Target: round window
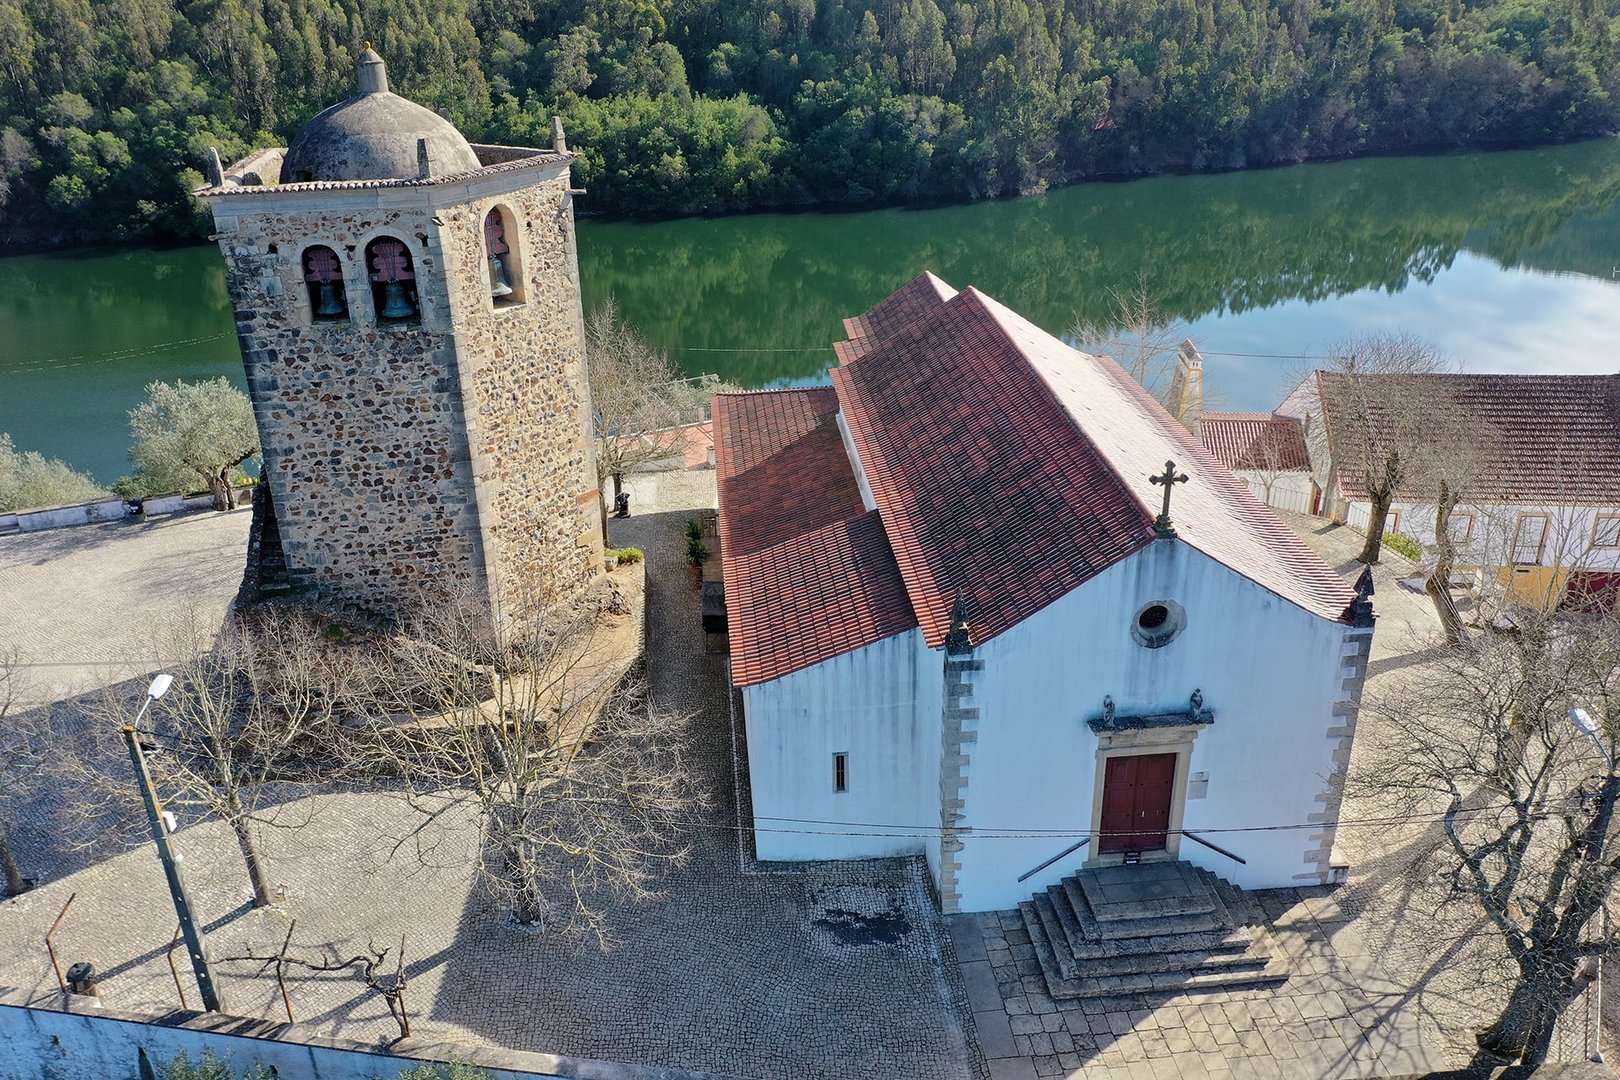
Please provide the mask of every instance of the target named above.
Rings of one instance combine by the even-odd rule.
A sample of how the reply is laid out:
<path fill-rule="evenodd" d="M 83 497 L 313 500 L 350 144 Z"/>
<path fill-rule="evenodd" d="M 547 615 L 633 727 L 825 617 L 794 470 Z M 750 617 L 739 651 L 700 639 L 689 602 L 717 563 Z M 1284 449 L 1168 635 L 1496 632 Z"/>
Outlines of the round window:
<path fill-rule="evenodd" d="M 1184 608 L 1173 601 L 1159 600 L 1146 605 L 1137 612 L 1131 628 L 1133 638 L 1146 648 L 1159 648 L 1169 643 L 1185 628 L 1186 616 Z"/>

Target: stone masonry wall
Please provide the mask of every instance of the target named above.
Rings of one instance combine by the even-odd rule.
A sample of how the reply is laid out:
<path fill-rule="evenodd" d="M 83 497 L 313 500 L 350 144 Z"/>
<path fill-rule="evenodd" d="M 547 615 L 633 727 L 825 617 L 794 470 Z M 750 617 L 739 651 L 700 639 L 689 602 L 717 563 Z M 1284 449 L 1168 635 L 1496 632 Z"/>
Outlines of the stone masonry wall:
<path fill-rule="evenodd" d="M 444 264 L 455 314 L 456 343 L 466 411 L 472 418 L 469 435 L 483 530 L 484 549 L 495 602 L 508 612 L 570 594 L 601 570 L 603 553 L 593 448 L 589 433 L 589 399 L 567 170 L 556 176 L 506 194 L 439 210 Z M 486 214 L 499 205 L 507 214 L 508 272 L 520 294 L 499 306 L 492 300 L 484 228 Z"/>
<path fill-rule="evenodd" d="M 439 591 L 472 591 L 505 610 L 574 593 L 601 569 L 602 551 L 568 170 L 561 164 L 466 187 L 428 185 L 369 198 L 359 191 L 309 191 L 307 209 L 259 211 L 251 200 L 215 209 L 265 462 L 291 582 L 367 607 L 392 611 Z M 404 241 L 413 257 L 421 323 L 390 325 L 375 318 L 364 259 L 366 245 L 382 234 Z M 343 264 L 350 319 L 330 322 L 313 320 L 302 276 L 302 253 L 316 243 L 332 248 Z M 499 204 L 510 218 L 508 266 L 523 299 L 497 307 L 490 294 L 483 216 Z"/>
<path fill-rule="evenodd" d="M 359 604 L 386 609 L 414 600 L 427 588 L 478 584 L 483 571 L 477 509 L 442 269 L 430 208 L 331 210 L 316 198 L 306 213 L 241 214 L 220 236 L 265 462 L 292 581 Z M 406 242 L 412 255 L 422 310 L 421 326 L 378 325 L 363 264 L 365 244 L 384 233 Z M 330 246 L 343 262 L 351 319 L 338 322 L 313 322 L 302 280 L 301 253 L 312 243 Z"/>

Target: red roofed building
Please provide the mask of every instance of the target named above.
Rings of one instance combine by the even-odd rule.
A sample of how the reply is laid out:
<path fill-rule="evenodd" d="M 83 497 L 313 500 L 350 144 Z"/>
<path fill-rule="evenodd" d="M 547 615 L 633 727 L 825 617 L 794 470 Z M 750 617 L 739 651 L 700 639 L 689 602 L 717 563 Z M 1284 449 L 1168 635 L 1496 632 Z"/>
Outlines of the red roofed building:
<path fill-rule="evenodd" d="M 959 293 L 927 273 L 863 316 L 849 319 L 830 387 L 716 396 L 714 422 L 733 682 L 743 695 L 757 851 L 761 859 L 859 858 L 924 852 L 948 911 L 1005 909 L 1086 864 L 1185 859 L 1250 888 L 1332 880 L 1332 827 L 1278 828 L 1333 821 L 1372 633 L 1372 607 L 1279 522 L 1232 473 L 1110 359 L 1081 354 L 971 287 Z M 1227 855 L 1185 838 L 1216 829 Z M 1169 520 L 1160 483 L 1174 461 Z"/>
<path fill-rule="evenodd" d="M 1315 371 L 1279 407 L 1279 414 L 1299 419 L 1305 433 L 1315 482 L 1323 493 L 1321 513 L 1365 532 L 1372 505 L 1364 485 L 1365 444 L 1374 443 L 1374 460 L 1388 448 L 1411 444 L 1409 414 L 1395 417 L 1375 403 L 1399 397 L 1428 403 L 1435 412 L 1458 418 L 1466 436 L 1453 436 L 1451 482 L 1466 493 L 1448 518 L 1458 571 L 1471 574 L 1482 593 L 1497 592 L 1523 603 L 1554 609 L 1562 604 L 1613 609 L 1620 600 L 1620 375 L 1451 373 L 1362 375 L 1376 385 L 1371 409 L 1343 372 Z M 1412 471 L 1391 506 L 1385 532 L 1403 532 L 1431 551 L 1435 542 L 1435 492 Z"/>
<path fill-rule="evenodd" d="M 1299 513 L 1314 513 L 1320 505 L 1320 490 L 1314 484 L 1302 423 L 1298 418 L 1274 413 L 1222 413 L 1204 412 L 1199 419 L 1198 434 L 1205 447 L 1234 474 L 1248 483 L 1252 492 L 1267 505 Z"/>

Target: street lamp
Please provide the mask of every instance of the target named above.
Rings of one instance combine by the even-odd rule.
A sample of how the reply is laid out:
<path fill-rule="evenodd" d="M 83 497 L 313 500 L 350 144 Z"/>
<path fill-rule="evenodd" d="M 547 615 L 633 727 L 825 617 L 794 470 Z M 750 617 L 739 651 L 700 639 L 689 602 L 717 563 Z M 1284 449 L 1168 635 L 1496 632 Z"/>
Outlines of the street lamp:
<path fill-rule="evenodd" d="M 1577 706 L 1568 710 L 1568 718 L 1577 730 L 1592 740 L 1597 747 L 1607 767 L 1608 780 L 1611 784 L 1616 778 L 1616 764 L 1610 749 L 1604 742 L 1599 726 L 1585 709 Z M 1599 1018 L 1599 1031 L 1602 1031 L 1602 1001 L 1603 957 L 1600 952 L 1595 959 L 1596 976 L 1594 980 L 1596 987 L 1596 997 L 1595 1010 Z M 1609 931 L 1607 898 L 1602 907 L 1603 931 L 1606 939 Z M 1600 1036 L 1600 1046 L 1589 1058 L 1596 1063 L 1604 1063 Z"/>
<path fill-rule="evenodd" d="M 163 673 L 153 679 L 134 722 L 122 729 L 148 815 L 151 830 L 166 877 L 180 927 L 195 974 L 204 1007 L 207 1011 L 224 1012 L 223 1003 L 211 970 L 199 929 L 192 915 L 192 907 L 181 872 L 181 856 L 174 850 L 170 833 L 172 817 L 162 809 L 152 782 L 137 735 L 137 726 L 152 704 L 167 693 L 174 681 L 171 675 Z"/>

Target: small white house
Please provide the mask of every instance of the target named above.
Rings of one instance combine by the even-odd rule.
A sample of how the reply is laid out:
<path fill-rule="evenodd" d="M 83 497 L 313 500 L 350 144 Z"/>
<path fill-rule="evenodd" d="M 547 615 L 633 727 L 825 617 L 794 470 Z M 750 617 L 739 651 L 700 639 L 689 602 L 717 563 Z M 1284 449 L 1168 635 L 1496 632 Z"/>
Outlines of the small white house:
<path fill-rule="evenodd" d="M 1298 419 L 1273 413 L 1207 413 L 1201 413 L 1197 432 L 1205 447 L 1239 478 L 1245 481 L 1258 499 L 1270 506 L 1302 514 L 1313 514 L 1319 505 L 1320 491 L 1313 479 L 1302 426 Z"/>
<path fill-rule="evenodd" d="M 1247 888 L 1334 881 L 1334 825 L 1373 628 L 1371 608 L 1113 361 L 1078 352 L 972 288 L 959 293 L 928 273 L 847 325 L 831 387 L 717 395 L 714 416 L 732 675 L 743 701 L 757 853 L 762 860 L 841 859 L 925 853 L 946 911 L 1005 910 L 1082 866 L 1187 859 Z"/>
<path fill-rule="evenodd" d="M 1612 609 L 1620 597 L 1620 375 L 1434 373 L 1430 374 L 1367 374 L 1360 378 L 1395 384 L 1418 399 L 1461 412 L 1472 446 L 1457 451 L 1467 455 L 1462 501 L 1449 515 L 1449 530 L 1457 550 L 1455 565 L 1482 587 L 1543 608 L 1566 603 Z M 1278 414 L 1297 421 L 1303 429 L 1313 481 L 1323 492 L 1319 512 L 1363 531 L 1369 526 L 1371 502 L 1356 468 L 1357 450 L 1346 433 L 1352 398 L 1342 375 L 1318 370 L 1301 383 L 1279 407 Z M 1391 504 L 1384 531 L 1406 533 L 1430 552 L 1435 542 L 1435 494 L 1408 484 Z M 1388 445 L 1399 445 L 1396 434 L 1363 424 L 1355 428 Z"/>

